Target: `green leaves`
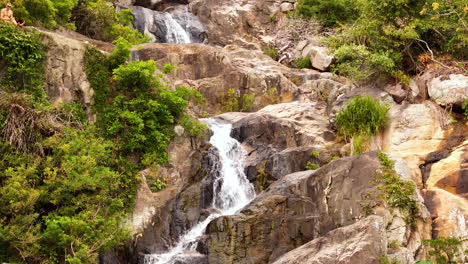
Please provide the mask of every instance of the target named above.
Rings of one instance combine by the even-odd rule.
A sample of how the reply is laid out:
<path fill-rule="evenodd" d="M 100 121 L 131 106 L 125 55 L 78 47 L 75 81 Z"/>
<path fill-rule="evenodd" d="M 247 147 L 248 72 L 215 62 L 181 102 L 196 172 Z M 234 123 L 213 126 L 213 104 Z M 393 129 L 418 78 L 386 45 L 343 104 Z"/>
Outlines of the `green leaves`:
<path fill-rule="evenodd" d="M 371 136 L 378 132 L 378 131 L 384 127 L 388 119 L 387 115 L 388 107 L 377 100 L 369 96 L 355 96 L 338 114 L 336 120 L 336 125 L 339 133 L 347 137 L 351 137 L 361 135 Z"/>

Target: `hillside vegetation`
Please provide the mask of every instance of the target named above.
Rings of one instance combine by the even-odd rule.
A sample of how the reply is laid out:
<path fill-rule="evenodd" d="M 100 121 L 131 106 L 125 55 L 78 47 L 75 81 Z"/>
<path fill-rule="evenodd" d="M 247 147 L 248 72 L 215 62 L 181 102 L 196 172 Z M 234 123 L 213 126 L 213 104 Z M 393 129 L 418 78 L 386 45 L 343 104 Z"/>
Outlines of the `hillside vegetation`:
<path fill-rule="evenodd" d="M 296 13 L 303 17 L 314 17 L 321 21 L 325 26 L 332 27 L 337 32 L 326 40 L 327 45 L 333 49 L 336 57 L 336 63 L 333 69 L 335 72 L 356 80 L 368 80 L 380 73 L 399 79 L 405 85 L 410 81 L 408 75 L 420 72 L 428 62 L 435 62 L 441 67 L 447 67 L 446 63 L 466 71 L 466 64 L 462 63 L 468 59 L 468 6 L 464 0 L 444 1 L 406 0 L 360 0 L 356 1 L 342 0 L 300 0 Z"/>

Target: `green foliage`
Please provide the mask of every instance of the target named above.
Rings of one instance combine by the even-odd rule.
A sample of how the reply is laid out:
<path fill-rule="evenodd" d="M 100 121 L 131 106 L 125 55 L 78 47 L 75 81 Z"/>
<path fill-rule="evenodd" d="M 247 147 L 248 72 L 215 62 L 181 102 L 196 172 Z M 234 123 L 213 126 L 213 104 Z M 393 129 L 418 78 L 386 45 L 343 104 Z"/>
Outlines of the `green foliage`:
<path fill-rule="evenodd" d="M 226 95 L 224 95 L 222 99 L 221 106 L 223 112 L 237 112 L 241 111 L 243 112 L 247 112 L 251 111 L 253 106 L 255 102 L 255 98 L 256 94 L 255 93 L 249 94 L 243 94 L 241 98 L 234 89 L 229 89 Z"/>
<path fill-rule="evenodd" d="M 462 107 L 464 114 L 464 118 L 467 119 L 468 119 L 468 99 L 465 99 L 463 104 Z"/>
<path fill-rule="evenodd" d="M 263 53 L 268 56 L 275 60 L 279 57 L 278 56 L 276 49 L 272 48 L 271 48 L 268 46 L 264 46 L 263 49 Z"/>
<path fill-rule="evenodd" d="M 321 21 L 324 26 L 334 26 L 338 24 L 347 20 L 350 20 L 356 17 L 356 12 L 354 6 L 354 2 L 349 0 L 298 0 L 297 11 L 302 17 L 313 17 L 317 18 Z"/>
<path fill-rule="evenodd" d="M 379 264 L 400 264 L 400 263 L 397 259 L 391 258 L 390 258 L 386 255 L 384 255 L 379 257 Z"/>
<path fill-rule="evenodd" d="M 133 176 L 135 171 L 123 166 L 113 154 L 114 143 L 95 136 L 96 132 L 92 127 L 86 130 L 68 129 L 62 134 L 51 137 L 43 143 L 49 151 L 47 156 L 41 157 L 31 154 L 18 154 L 14 149 L 1 141 L 0 148 L 4 154 L 0 162 L 0 206 L 0 252 L 8 252 L 1 259 L 13 262 L 22 261 L 30 263 L 89 263 L 96 262 L 98 253 L 102 252 L 122 243 L 128 238 L 128 232 L 120 226 L 126 211 L 130 206 L 137 181 Z"/>
<path fill-rule="evenodd" d="M 280 103 L 281 98 L 280 97 L 276 88 L 273 87 L 273 88 L 268 89 L 265 94 L 265 96 L 271 103 L 272 104 L 276 104 Z"/>
<path fill-rule="evenodd" d="M 239 111 L 239 103 L 238 96 L 236 92 L 236 90 L 231 88 L 225 96 L 223 96 L 222 103 L 222 108 L 223 112 L 235 112 Z"/>
<path fill-rule="evenodd" d="M 401 0 L 397 1 L 389 0 L 360 0 L 356 1 L 342 0 L 337 1 L 327 0 L 300 0 L 296 11 L 304 17 L 316 17 L 326 26 L 337 26 L 336 34 L 328 38 L 327 43 L 334 51 L 337 60 L 333 70 L 354 80 L 363 80 L 368 81 L 379 75 L 392 76 L 407 85 L 407 73 L 414 74 L 421 66 L 417 61 L 418 56 L 425 53 L 434 53 L 436 56 L 441 53 L 450 53 L 457 59 L 464 60 L 468 59 L 468 30 L 466 1 L 460 0 L 449 1 Z"/>
<path fill-rule="evenodd" d="M 45 81 L 45 65 L 46 48 L 39 39 L 38 33 L 34 30 L 23 30 L 4 23 L 0 21 L 0 57 L 6 64 L 7 68 L 5 74 L 1 80 L 0 85 L 0 89 L 10 92 L 24 92 L 32 95 L 38 103 L 46 104 L 46 95 L 43 89 Z"/>
<path fill-rule="evenodd" d="M 462 239 L 451 237 L 441 237 L 431 240 L 423 240 L 423 244 L 432 248 L 428 251 L 429 256 L 433 257 L 437 264 L 455 264 L 459 263 L 456 260 L 459 255 L 460 257 L 460 247 L 463 241 Z"/>
<path fill-rule="evenodd" d="M 312 161 L 308 161 L 305 167 L 307 171 L 308 170 L 315 170 L 321 167 L 319 166 L 321 165 L 311 162 Z"/>
<path fill-rule="evenodd" d="M 84 55 L 84 68 L 87 75 L 87 78 L 94 92 L 93 99 L 94 97 L 94 104 L 93 108 L 98 112 L 102 112 L 109 100 L 110 90 L 109 80 L 111 79 L 111 73 L 108 61 L 105 55 L 95 48 L 87 48 Z"/>
<path fill-rule="evenodd" d="M 118 39 L 114 41 L 115 47 L 111 54 L 108 56 L 107 61 L 108 59 L 110 69 L 114 69 L 118 67 L 120 65 L 125 63 L 130 57 L 131 53 L 130 48 L 131 48 L 131 44 L 125 39 L 121 37 L 118 38 Z"/>
<path fill-rule="evenodd" d="M 182 86 L 174 91 L 168 90 L 153 73 L 156 69 L 155 61 L 149 61 L 135 61 L 121 65 L 113 71 L 113 78 L 115 82 L 115 88 L 123 94 L 114 97 L 99 119 L 99 124 L 107 138 L 113 138 L 117 143 L 119 153 L 131 154 L 142 156 L 144 160 L 150 157 L 157 163 L 166 163 L 169 158 L 166 151 L 167 146 L 174 135 L 173 127 L 181 117 L 181 122 L 191 134 L 200 135 L 203 131 L 204 127 L 183 113 L 189 105 L 189 99 L 193 97 L 201 101 L 201 96 L 198 92 Z"/>
<path fill-rule="evenodd" d="M 171 63 L 167 63 L 163 65 L 163 72 L 166 74 L 170 74 L 174 69 L 178 69 L 179 67 L 175 65 L 169 64 Z"/>
<path fill-rule="evenodd" d="M 388 106 L 383 104 L 379 101 L 369 96 L 355 96 L 338 114 L 336 120 L 336 126 L 339 133 L 347 138 L 357 136 L 370 136 L 380 131 L 385 125 L 388 119 L 387 114 Z"/>
<path fill-rule="evenodd" d="M 294 67 L 299 68 L 307 68 L 311 69 L 312 68 L 312 64 L 310 58 L 311 57 L 301 57 L 297 59 L 293 62 Z"/>
<path fill-rule="evenodd" d="M 68 125 L 69 126 L 77 125 L 78 126 L 86 125 L 88 121 L 88 119 L 85 111 L 84 110 L 82 105 L 78 103 L 72 102 L 68 103 L 63 103 L 59 104 L 55 110 L 56 114 L 60 120 L 62 122 Z"/>
<path fill-rule="evenodd" d="M 321 151 L 317 150 L 313 150 L 315 151 L 311 151 L 310 156 L 311 154 L 311 157 L 316 159 L 319 158 L 319 157 L 321 153 Z"/>
<path fill-rule="evenodd" d="M 367 47 L 363 45 L 347 44 L 343 44 L 335 50 L 336 64 L 333 68 L 334 72 L 350 77 L 355 80 L 365 80 L 377 73 L 388 73 L 390 74 L 396 71 L 395 62 L 401 58 L 393 57 L 388 51 L 378 52 L 370 52 Z"/>
<path fill-rule="evenodd" d="M 416 217 L 419 213 L 419 209 L 415 198 L 416 192 L 416 185 L 411 181 L 405 181 L 400 179 L 394 168 L 394 162 L 383 152 L 379 152 L 378 157 L 382 166 L 382 170 L 377 175 L 375 182 L 377 184 L 381 184 L 378 188 L 380 195 L 379 195 L 390 207 L 400 209 L 404 215 L 405 222 L 413 227 L 415 226 Z"/>
<path fill-rule="evenodd" d="M 56 28 L 60 26 L 73 30 L 75 26 L 71 22 L 72 10 L 78 5 L 78 0 L 58 0 L 54 1 L 50 0 L 12 0 L 13 8 L 16 18 L 25 21 L 29 25 L 35 25 L 50 28 Z M 9 1 L 2 0 L 0 4 L 2 7 Z"/>
<path fill-rule="evenodd" d="M 414 264 L 436 264 L 434 262 L 430 261 L 425 261 L 421 260 L 419 261 L 418 261 Z"/>
<path fill-rule="evenodd" d="M 120 37 L 126 39 L 129 43 L 134 44 L 151 41 L 149 37 L 140 33 L 136 30 L 130 27 L 130 23 L 132 19 L 131 14 L 131 10 L 126 9 L 119 12 L 118 13 L 110 2 L 103 0 L 83 0 L 74 10 L 73 17 L 78 32 L 93 38 L 105 41 L 113 41 Z"/>
<path fill-rule="evenodd" d="M 242 106 L 241 111 L 244 112 L 248 112 L 252 111 L 252 108 L 254 104 L 256 94 L 254 93 L 250 94 L 243 94 L 242 97 Z"/>

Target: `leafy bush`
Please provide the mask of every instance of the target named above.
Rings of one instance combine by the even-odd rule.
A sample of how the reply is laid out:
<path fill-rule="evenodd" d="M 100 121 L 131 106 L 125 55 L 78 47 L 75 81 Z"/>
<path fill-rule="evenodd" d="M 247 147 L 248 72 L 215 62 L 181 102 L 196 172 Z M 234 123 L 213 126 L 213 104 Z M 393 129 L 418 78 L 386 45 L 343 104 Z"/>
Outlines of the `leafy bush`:
<path fill-rule="evenodd" d="M 105 41 L 113 41 L 120 37 L 126 39 L 129 43 L 134 44 L 151 41 L 149 37 L 140 33 L 136 30 L 129 27 L 130 24 L 133 18 L 131 15 L 131 10 L 125 9 L 119 12 L 116 11 L 112 3 L 104 0 L 83 0 L 73 12 L 73 18 L 78 32 L 93 38 Z"/>
<path fill-rule="evenodd" d="M 178 69 L 179 67 L 175 65 L 169 64 L 171 63 L 168 63 L 164 64 L 163 68 L 163 72 L 166 74 L 170 74 L 174 69 Z"/>
<path fill-rule="evenodd" d="M 353 147 L 352 151 L 357 154 L 365 151 L 366 149 L 365 145 L 370 137 L 382 129 L 383 129 L 388 119 L 387 116 L 388 106 L 381 103 L 380 101 L 376 100 L 369 96 L 355 96 L 338 114 L 336 120 L 336 126 L 339 134 L 343 135 L 347 139 L 352 139 Z"/>
<path fill-rule="evenodd" d="M 335 25 L 350 19 L 356 16 L 356 13 L 354 7 L 354 2 L 349 0 L 299 0 L 297 7 L 297 11 L 301 16 L 306 17 L 316 17 L 321 21 L 324 26 L 335 26 Z"/>
<path fill-rule="evenodd" d="M 438 53 L 450 53 L 457 59 L 464 60 L 468 59 L 468 29 L 466 3 L 462 0 L 446 1 L 378 0 L 352 1 L 342 0 L 338 1 L 300 0 L 296 11 L 304 16 L 313 16 L 319 19 L 325 26 L 335 26 L 344 22 L 337 30 L 337 34 L 328 38 L 327 44 L 334 50 L 337 61 L 333 71 L 355 80 L 364 80 L 368 81 L 378 75 L 391 76 L 407 84 L 407 74 L 415 74 L 420 68 L 417 58 L 420 54 L 431 53 L 429 61 L 436 62 Z"/>
<path fill-rule="evenodd" d="M 440 238 L 429 240 L 423 240 L 423 244 L 431 248 L 428 253 L 430 256 L 434 258 L 437 264 L 455 264 L 460 263 L 456 260 L 460 255 L 460 247 L 464 241 L 458 238 L 450 237 L 438 237 Z"/>
<path fill-rule="evenodd" d="M 311 57 L 301 57 L 297 59 L 293 62 L 294 67 L 299 68 L 312 68 L 312 64 L 310 58 Z"/>
<path fill-rule="evenodd" d="M 6 62 L 7 68 L 5 74 L 1 80 L 0 85 L 1 89 L 11 92 L 25 92 L 31 94 L 38 103 L 46 103 L 45 99 L 46 95 L 43 89 L 45 81 L 45 65 L 46 48 L 39 39 L 38 34 L 35 30 L 22 30 L 0 21 L 0 59 Z"/>
<path fill-rule="evenodd" d="M 384 127 L 388 119 L 387 116 L 388 106 L 383 104 L 379 101 L 369 96 L 355 96 L 338 114 L 336 120 L 336 125 L 339 133 L 347 138 L 360 135 L 370 136 L 376 133 Z"/>
<path fill-rule="evenodd" d="M 319 166 L 321 165 L 311 162 L 312 161 L 308 161 L 305 167 L 307 171 L 308 170 L 315 170 L 321 167 Z"/>
<path fill-rule="evenodd" d="M 276 49 L 272 48 L 268 47 L 270 46 L 266 46 L 264 47 L 263 48 L 263 53 L 268 56 L 275 60 L 278 59 L 278 55 Z"/>
<path fill-rule="evenodd" d="M 415 197 L 416 193 L 416 185 L 411 181 L 405 181 L 401 179 L 399 175 L 395 172 L 394 163 L 384 152 L 379 152 L 378 155 L 379 160 L 382 166 L 382 170 L 377 175 L 375 182 L 376 184 L 381 183 L 378 189 L 381 193 L 379 197 L 383 198 L 388 205 L 393 208 L 397 208 L 401 210 L 405 218 L 405 222 L 415 228 L 416 220 L 416 216 L 418 215 L 419 211 Z"/>

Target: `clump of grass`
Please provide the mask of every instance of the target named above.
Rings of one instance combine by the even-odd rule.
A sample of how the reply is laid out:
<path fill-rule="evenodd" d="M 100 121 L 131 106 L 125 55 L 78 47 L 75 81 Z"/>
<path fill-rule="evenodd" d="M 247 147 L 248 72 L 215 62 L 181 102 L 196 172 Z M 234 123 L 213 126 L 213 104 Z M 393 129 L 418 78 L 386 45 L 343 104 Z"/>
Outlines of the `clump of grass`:
<path fill-rule="evenodd" d="M 338 114 L 336 120 L 336 126 L 339 134 L 343 135 L 346 140 L 352 139 L 356 145 L 353 150 L 354 153 L 360 153 L 364 151 L 366 143 L 370 137 L 384 128 L 388 120 L 387 113 L 389 106 L 369 96 L 355 96 Z"/>
<path fill-rule="evenodd" d="M 312 64 L 310 58 L 308 57 L 299 57 L 293 62 L 293 66 L 297 68 L 312 68 Z"/>
<path fill-rule="evenodd" d="M 277 49 L 272 48 L 268 46 L 265 46 L 263 49 L 265 55 L 269 56 L 270 57 L 275 60 L 278 59 L 278 54 L 276 50 Z"/>

